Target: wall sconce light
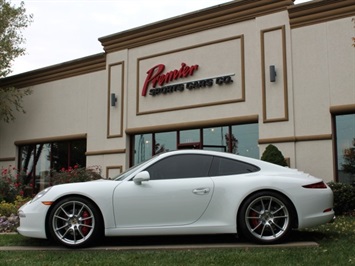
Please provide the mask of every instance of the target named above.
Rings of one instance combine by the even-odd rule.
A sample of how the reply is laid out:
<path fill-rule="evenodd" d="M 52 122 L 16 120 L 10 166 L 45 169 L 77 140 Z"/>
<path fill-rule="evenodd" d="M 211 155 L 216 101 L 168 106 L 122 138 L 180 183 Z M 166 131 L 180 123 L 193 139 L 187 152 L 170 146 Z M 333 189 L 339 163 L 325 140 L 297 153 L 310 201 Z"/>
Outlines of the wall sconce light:
<path fill-rule="evenodd" d="M 116 106 L 117 98 L 115 94 L 116 93 L 111 93 L 111 106 L 114 107 Z"/>
<path fill-rule="evenodd" d="M 276 74 L 277 76 L 276 72 L 275 65 L 271 65 L 269 66 L 270 78 L 270 82 L 275 82 L 276 80 Z"/>

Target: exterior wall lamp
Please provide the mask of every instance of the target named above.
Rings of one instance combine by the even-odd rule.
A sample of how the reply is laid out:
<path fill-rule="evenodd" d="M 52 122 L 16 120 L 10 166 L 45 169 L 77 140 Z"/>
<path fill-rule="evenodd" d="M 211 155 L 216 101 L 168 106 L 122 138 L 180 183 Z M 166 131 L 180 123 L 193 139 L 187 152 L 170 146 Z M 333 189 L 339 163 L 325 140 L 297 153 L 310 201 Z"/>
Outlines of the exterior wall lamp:
<path fill-rule="evenodd" d="M 117 98 L 115 94 L 116 93 L 111 93 L 111 106 L 114 107 L 116 106 Z"/>
<path fill-rule="evenodd" d="M 274 82 L 276 81 L 276 77 L 277 73 L 276 72 L 275 65 L 271 65 L 269 66 L 270 78 L 270 82 Z"/>

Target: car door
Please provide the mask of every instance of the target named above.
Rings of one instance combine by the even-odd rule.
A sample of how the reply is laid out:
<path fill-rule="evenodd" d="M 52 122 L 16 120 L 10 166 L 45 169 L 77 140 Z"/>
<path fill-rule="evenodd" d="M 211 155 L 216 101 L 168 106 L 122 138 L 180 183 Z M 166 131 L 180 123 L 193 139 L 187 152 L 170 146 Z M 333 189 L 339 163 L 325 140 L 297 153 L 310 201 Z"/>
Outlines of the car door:
<path fill-rule="evenodd" d="M 138 184 L 131 180 L 123 182 L 116 188 L 113 198 L 114 202 L 114 213 L 117 227 L 143 227 L 166 226 L 175 226 L 191 224 L 195 222 L 202 216 L 208 205 L 213 195 L 213 181 L 208 177 L 208 173 L 212 159 L 212 156 L 198 155 L 188 155 L 184 154 L 167 157 L 144 170 L 148 172 L 150 176 L 150 180 Z"/>

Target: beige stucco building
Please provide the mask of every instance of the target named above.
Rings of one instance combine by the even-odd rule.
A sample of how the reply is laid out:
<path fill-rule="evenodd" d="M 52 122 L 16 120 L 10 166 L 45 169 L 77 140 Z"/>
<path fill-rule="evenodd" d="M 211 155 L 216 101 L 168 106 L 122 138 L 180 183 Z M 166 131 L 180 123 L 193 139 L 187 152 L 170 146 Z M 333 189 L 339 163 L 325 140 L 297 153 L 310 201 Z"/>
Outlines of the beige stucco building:
<path fill-rule="evenodd" d="M 16 120 L 8 124 L 0 122 L 0 167 L 14 165 L 27 170 L 35 182 L 48 178 L 49 169 L 73 166 L 73 164 L 100 165 L 105 177 L 112 177 L 125 169 L 162 151 L 183 148 L 197 148 L 221 150 L 259 158 L 268 144 L 275 144 L 288 160 L 290 167 L 299 169 L 329 181 L 353 182 L 354 177 L 342 170 L 345 151 L 355 145 L 355 49 L 353 46 L 355 7 L 354 0 L 313 1 L 295 6 L 292 0 L 241 0 L 231 2 L 126 31 L 99 38 L 104 50 L 102 53 L 9 77 L 0 81 L 0 86 L 15 86 L 20 89 L 30 87 L 34 93 L 24 99 L 25 114 L 17 113 Z"/>

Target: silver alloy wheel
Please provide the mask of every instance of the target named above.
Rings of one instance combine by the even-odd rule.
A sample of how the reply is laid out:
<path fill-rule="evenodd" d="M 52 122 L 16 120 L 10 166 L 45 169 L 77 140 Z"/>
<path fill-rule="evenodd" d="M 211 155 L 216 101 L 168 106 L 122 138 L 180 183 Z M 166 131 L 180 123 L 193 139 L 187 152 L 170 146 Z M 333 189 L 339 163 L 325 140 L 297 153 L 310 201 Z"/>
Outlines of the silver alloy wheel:
<path fill-rule="evenodd" d="M 260 240 L 270 242 L 279 240 L 283 235 L 288 233 L 290 225 L 290 215 L 287 206 L 281 201 L 277 198 L 272 196 L 261 196 L 254 199 L 247 207 L 245 213 L 245 223 L 248 230 L 254 237 Z"/>
<path fill-rule="evenodd" d="M 87 205 L 81 201 L 74 200 L 70 201 L 64 202 L 56 207 L 55 211 L 52 217 L 51 225 L 54 233 L 58 240 L 66 244 L 75 246 L 83 243 L 90 238 L 93 233 L 95 229 L 95 216 L 92 209 Z"/>

